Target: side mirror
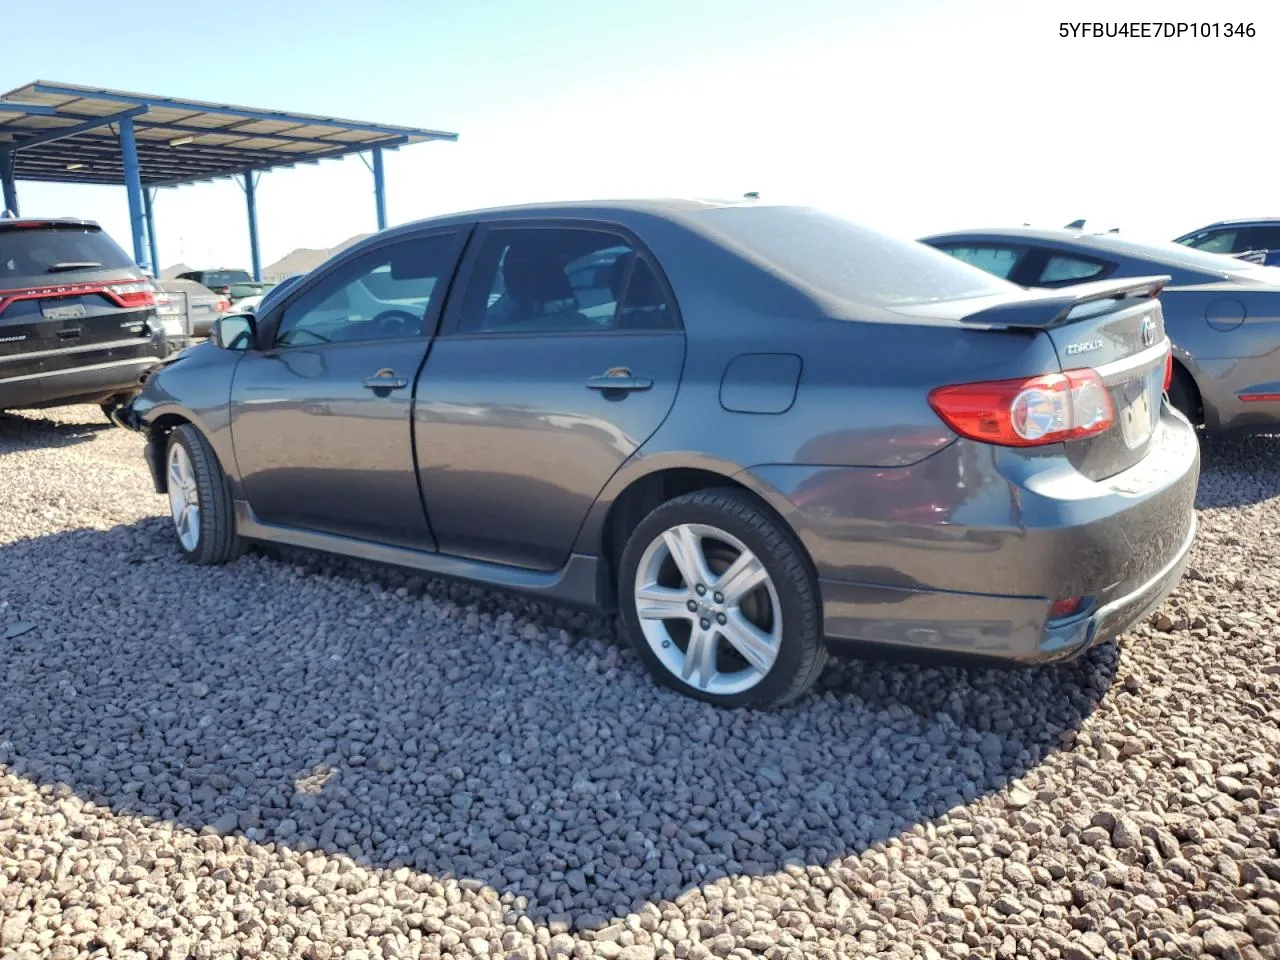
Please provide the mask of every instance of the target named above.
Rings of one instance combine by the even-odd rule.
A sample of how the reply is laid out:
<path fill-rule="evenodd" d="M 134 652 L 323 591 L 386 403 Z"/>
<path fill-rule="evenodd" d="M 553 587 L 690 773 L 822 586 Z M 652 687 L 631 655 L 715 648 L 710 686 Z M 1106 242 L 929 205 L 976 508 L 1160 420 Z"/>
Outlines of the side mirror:
<path fill-rule="evenodd" d="M 243 351 L 252 346 L 256 338 L 256 325 L 254 316 L 238 313 L 225 315 L 215 320 L 211 338 L 222 349 Z"/>

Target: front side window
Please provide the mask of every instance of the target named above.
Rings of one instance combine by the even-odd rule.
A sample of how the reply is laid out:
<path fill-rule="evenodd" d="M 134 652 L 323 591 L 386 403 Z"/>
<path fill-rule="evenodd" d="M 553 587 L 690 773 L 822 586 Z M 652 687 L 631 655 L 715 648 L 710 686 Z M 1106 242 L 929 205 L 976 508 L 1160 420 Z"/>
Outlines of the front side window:
<path fill-rule="evenodd" d="M 458 333 L 555 333 L 598 332 L 632 328 L 668 328 L 673 325 L 673 313 L 651 267 L 625 240 L 607 231 L 569 227 L 539 228 L 500 228 L 489 231 L 479 249 L 461 306 L 458 324 Z"/>
<path fill-rule="evenodd" d="M 311 346 L 336 342 L 354 342 L 422 336 L 438 291 L 443 291 L 447 272 L 451 269 L 457 240 L 453 234 L 439 234 L 402 241 L 373 250 L 337 269 L 285 308 L 276 337 L 277 347 Z"/>
<path fill-rule="evenodd" d="M 1025 251 L 1020 248 L 996 245 L 965 245 L 961 246 L 950 246 L 943 248 L 947 253 L 963 262 L 1003 279 L 1008 279 Z"/>
<path fill-rule="evenodd" d="M 1093 260 L 1058 254 L 1049 256 L 1039 278 L 1039 283 L 1066 283 L 1083 281 L 1101 275 L 1105 269 L 1106 265 Z"/>

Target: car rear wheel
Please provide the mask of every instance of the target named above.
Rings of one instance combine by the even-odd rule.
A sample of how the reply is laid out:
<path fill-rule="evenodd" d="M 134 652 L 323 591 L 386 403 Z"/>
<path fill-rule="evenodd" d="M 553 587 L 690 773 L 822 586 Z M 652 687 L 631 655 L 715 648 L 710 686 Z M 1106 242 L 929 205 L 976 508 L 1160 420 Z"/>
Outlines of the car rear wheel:
<path fill-rule="evenodd" d="M 208 442 L 194 426 L 183 425 L 174 429 L 169 436 L 165 459 L 167 488 L 171 514 L 183 558 L 189 562 L 202 565 L 214 565 L 229 562 L 244 553 L 244 542 L 235 532 L 234 516 L 228 480 Z"/>
<path fill-rule="evenodd" d="M 711 489 L 678 497 L 653 510 L 636 528 L 625 547 L 620 566 L 619 596 L 622 618 L 638 655 L 659 682 L 687 695 L 722 706 L 777 706 L 800 697 L 815 683 L 827 661 L 816 585 L 795 536 L 749 495 L 735 490 Z"/>
<path fill-rule="evenodd" d="M 1169 400 L 1172 406 L 1185 416 L 1194 425 L 1198 425 L 1203 421 L 1199 393 L 1189 373 L 1179 365 L 1175 364 L 1168 391 Z"/>

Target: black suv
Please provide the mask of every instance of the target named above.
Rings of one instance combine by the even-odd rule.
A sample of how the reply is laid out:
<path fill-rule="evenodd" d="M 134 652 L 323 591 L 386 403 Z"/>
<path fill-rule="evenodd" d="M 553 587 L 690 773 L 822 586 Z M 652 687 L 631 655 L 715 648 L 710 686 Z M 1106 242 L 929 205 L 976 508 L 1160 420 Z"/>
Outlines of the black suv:
<path fill-rule="evenodd" d="M 137 391 L 141 376 L 166 355 L 166 342 L 162 326 L 156 316 L 156 288 L 138 266 L 95 222 L 66 219 L 0 219 L 0 409 L 46 407 L 78 403 L 99 403 L 107 412 Z"/>

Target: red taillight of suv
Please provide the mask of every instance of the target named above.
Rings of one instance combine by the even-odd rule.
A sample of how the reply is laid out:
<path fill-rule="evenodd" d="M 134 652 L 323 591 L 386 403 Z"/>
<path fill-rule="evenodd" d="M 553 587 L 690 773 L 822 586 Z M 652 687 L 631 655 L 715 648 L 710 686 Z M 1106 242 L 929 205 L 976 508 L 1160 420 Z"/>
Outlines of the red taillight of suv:
<path fill-rule="evenodd" d="M 122 307 L 154 306 L 157 302 L 156 295 L 156 288 L 148 281 L 128 281 L 124 282 L 109 282 L 103 285 L 105 293 Z"/>
<path fill-rule="evenodd" d="M 1076 369 L 1027 379 L 1000 380 L 940 387 L 930 392 L 929 403 L 945 423 L 959 435 L 986 443 L 1022 447 L 1043 445 L 1097 435 L 1112 427 L 1114 412 L 1110 397 L 1099 375 L 1091 369 Z"/>

